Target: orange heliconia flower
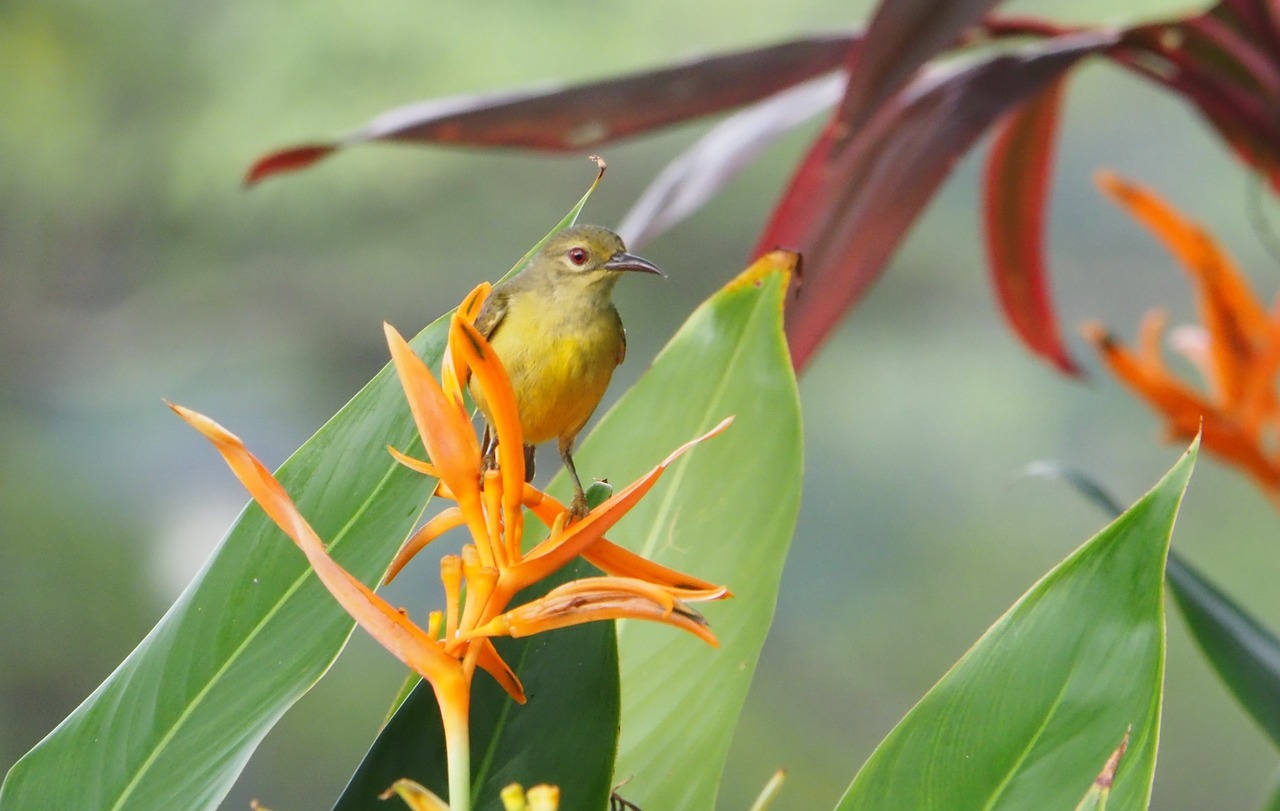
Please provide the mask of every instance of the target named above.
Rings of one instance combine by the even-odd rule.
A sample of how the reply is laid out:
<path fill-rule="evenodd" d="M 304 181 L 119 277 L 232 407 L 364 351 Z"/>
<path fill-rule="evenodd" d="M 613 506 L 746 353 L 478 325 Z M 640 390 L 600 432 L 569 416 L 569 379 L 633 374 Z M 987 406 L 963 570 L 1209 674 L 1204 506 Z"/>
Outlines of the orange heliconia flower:
<path fill-rule="evenodd" d="M 408 539 L 388 569 L 388 581 L 425 545 L 450 528 L 466 526 L 473 541 L 440 562 L 447 603 L 443 612 L 432 612 L 424 629 L 336 563 L 279 482 L 235 436 L 209 418 L 178 405 L 171 408 L 213 442 L 252 497 L 305 554 L 317 576 L 347 612 L 379 642 L 432 685 L 442 712 L 450 761 L 450 793 L 456 809 L 466 790 L 470 685 L 476 667 L 487 671 L 518 703 L 525 701 L 522 685 L 491 643 L 492 636 L 518 637 L 596 620 L 647 619 L 681 628 L 714 645 L 718 645 L 704 618 L 687 603 L 729 597 L 728 589 L 655 564 L 608 541 L 603 535 L 652 488 L 667 467 L 691 447 L 725 429 L 731 418 L 674 451 L 653 470 L 572 523 L 566 505 L 524 482 L 523 445 L 513 390 L 498 357 L 471 324 L 491 287 L 484 283 L 469 295 L 452 318 L 439 382 L 392 326 L 385 329 L 393 361 L 430 461 L 420 461 L 389 448 L 399 463 L 440 480 L 435 493 L 457 503 L 432 519 Z M 462 390 L 472 378 L 489 404 L 497 442 L 497 469 L 486 470 Z M 526 604 L 509 607 L 517 592 L 555 573 L 580 555 L 606 574 L 569 582 Z M 548 538 L 527 551 L 522 547 L 525 507 L 551 529 Z"/>
<path fill-rule="evenodd" d="M 1164 363 L 1161 344 L 1167 318 L 1160 310 L 1149 311 L 1142 321 L 1138 352 L 1130 351 L 1099 323 L 1085 324 L 1084 336 L 1097 346 L 1110 370 L 1165 418 L 1170 439 L 1189 440 L 1203 427 L 1204 448 L 1252 477 L 1272 500 L 1280 503 L 1280 455 L 1275 444 L 1280 431 L 1280 407 L 1275 392 L 1275 377 L 1280 368 L 1280 308 L 1267 312 L 1229 256 L 1202 227 L 1184 217 L 1150 191 L 1109 173 L 1101 173 L 1097 181 L 1105 193 L 1148 228 L 1182 264 L 1195 288 L 1202 325 L 1181 327 L 1172 333 L 1172 344 L 1202 375 L 1206 392 L 1198 390 L 1171 373 Z"/>

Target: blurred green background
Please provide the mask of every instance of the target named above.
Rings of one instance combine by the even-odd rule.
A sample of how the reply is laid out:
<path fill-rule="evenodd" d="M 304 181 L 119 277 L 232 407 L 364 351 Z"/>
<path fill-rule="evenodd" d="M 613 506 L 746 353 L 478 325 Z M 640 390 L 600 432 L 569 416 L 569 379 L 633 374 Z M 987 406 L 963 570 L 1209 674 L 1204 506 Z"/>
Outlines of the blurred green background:
<path fill-rule="evenodd" d="M 78 704 L 141 639 L 208 556 L 247 498 L 210 448 L 162 407 L 162 397 L 206 411 L 242 435 L 269 464 L 279 464 L 386 361 L 379 320 L 416 332 L 481 280 L 496 278 L 576 200 L 594 170 L 584 159 L 382 146 L 360 148 L 306 172 L 242 191 L 241 173 L 262 151 L 345 130 L 390 107 L 430 97 L 600 76 L 858 22 L 868 6 L 824 0 L 724 4 L 546 2 L 175 2 L 10 0 L 0 6 L 0 626 L 0 765 L 6 768 Z M 1159 444 L 1155 419 L 1098 370 L 1073 328 L 1094 316 L 1130 337 L 1143 310 L 1162 305 L 1183 321 L 1193 312 L 1182 274 L 1151 240 L 1093 191 L 1091 173 L 1105 165 L 1153 186 L 1220 235 L 1268 299 L 1280 274 L 1248 220 L 1251 180 L 1182 104 L 1105 64 L 1091 64 L 1073 78 L 1052 210 L 1053 282 L 1063 321 L 1092 372 L 1084 383 L 1063 379 L 1025 353 L 1006 331 L 988 290 L 977 229 L 977 159 L 965 160 L 877 287 L 828 344 L 801 382 L 807 433 L 806 497 L 776 619 L 728 767 L 720 808 L 743 809 L 777 766 L 791 772 L 777 809 L 829 808 L 878 740 L 990 623 L 1039 576 L 1105 522 L 1063 484 L 1016 478 L 1024 464 L 1049 457 L 1084 468 L 1128 502 L 1157 480 L 1183 448 Z M 240 809 L 255 797 L 279 811 L 327 808 L 373 736 L 403 670 L 359 633 L 329 675 L 268 737 L 225 805 Z M 643 251 L 672 277 L 624 283 L 618 295 L 632 349 L 610 395 L 623 390 L 699 301 L 739 270 L 813 126 L 781 142 L 709 206 Z M 1156 808 L 1257 808 L 1275 776 L 1274 749 L 1225 694 L 1173 616 Z M 1202 459 L 1175 535 L 1175 546 L 1271 625 L 1280 629 L 1278 515 L 1240 476 Z M 648 181 L 708 125 L 705 121 L 605 149 L 611 169 L 584 219 L 615 225 Z M 1020 2 L 1008 10 L 1095 22 L 1109 18 L 1110 2 Z M 1183 10 L 1181 5 L 1149 0 L 1126 9 L 1130 16 Z M 398 598 L 418 609 L 430 598 L 409 589 Z"/>

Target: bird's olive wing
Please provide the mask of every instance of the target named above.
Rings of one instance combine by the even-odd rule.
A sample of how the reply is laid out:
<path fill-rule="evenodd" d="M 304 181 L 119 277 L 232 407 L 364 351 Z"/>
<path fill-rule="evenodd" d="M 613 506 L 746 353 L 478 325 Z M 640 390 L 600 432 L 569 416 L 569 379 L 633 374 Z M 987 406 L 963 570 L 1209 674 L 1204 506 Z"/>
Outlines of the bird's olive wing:
<path fill-rule="evenodd" d="M 494 289 L 485 301 L 474 323 L 476 330 L 487 339 L 491 341 L 496 330 L 503 320 L 507 312 L 508 297 L 505 291 Z"/>

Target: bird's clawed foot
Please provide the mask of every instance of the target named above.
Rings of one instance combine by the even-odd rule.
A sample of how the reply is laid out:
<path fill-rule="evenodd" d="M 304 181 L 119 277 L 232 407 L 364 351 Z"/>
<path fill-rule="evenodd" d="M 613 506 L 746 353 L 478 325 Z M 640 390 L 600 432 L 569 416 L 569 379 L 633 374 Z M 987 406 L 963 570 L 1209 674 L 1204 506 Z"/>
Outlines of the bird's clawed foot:
<path fill-rule="evenodd" d="M 590 512 L 590 508 L 585 493 L 579 488 L 575 493 L 570 505 L 568 523 L 575 522 L 587 516 Z"/>

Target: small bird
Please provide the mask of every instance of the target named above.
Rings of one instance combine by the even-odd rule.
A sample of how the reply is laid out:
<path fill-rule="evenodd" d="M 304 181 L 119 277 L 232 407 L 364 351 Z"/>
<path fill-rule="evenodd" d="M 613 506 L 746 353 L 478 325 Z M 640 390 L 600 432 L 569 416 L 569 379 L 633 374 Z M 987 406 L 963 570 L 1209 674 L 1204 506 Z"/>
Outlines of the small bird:
<path fill-rule="evenodd" d="M 526 480 L 533 479 L 533 447 L 555 438 L 564 464 L 573 478 L 575 493 L 571 508 L 571 517 L 580 518 L 587 513 L 586 497 L 572 458 L 573 443 L 601 400 L 614 370 L 626 355 L 625 329 L 610 296 L 623 272 L 635 271 L 666 276 L 655 264 L 627 252 L 621 237 L 601 226 L 581 225 L 567 228 L 552 237 L 519 274 L 493 288 L 477 316 L 474 327 L 485 336 L 501 360 L 512 383 L 525 445 Z M 469 391 L 490 425 L 492 421 L 484 396 L 472 382 Z M 492 466 L 494 450 L 491 431 L 487 429 L 483 448 L 487 467 Z"/>

